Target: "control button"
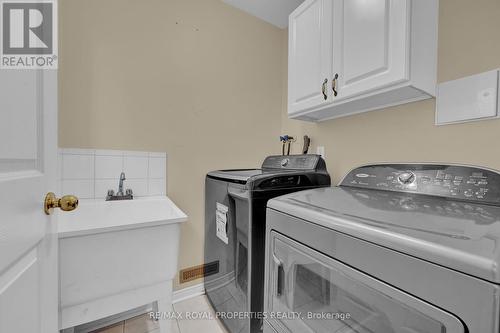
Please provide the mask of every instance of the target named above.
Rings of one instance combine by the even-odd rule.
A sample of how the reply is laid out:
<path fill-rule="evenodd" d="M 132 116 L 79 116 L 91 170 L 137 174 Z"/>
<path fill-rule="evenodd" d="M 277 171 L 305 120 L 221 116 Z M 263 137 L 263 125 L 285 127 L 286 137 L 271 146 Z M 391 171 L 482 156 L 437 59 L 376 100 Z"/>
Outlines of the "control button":
<path fill-rule="evenodd" d="M 420 178 L 422 183 L 423 183 L 425 184 L 430 182 L 431 180 L 431 178 L 426 176 Z"/>
<path fill-rule="evenodd" d="M 365 178 L 370 177 L 370 175 L 365 173 L 360 173 L 356 174 L 356 177 L 361 178 Z"/>
<path fill-rule="evenodd" d="M 281 166 L 284 167 L 288 165 L 290 161 L 288 158 L 285 158 L 281 160 Z"/>
<path fill-rule="evenodd" d="M 472 197 L 473 193 L 474 192 L 470 189 L 469 189 L 465 191 L 464 192 L 464 196 L 468 197 Z"/>
<path fill-rule="evenodd" d="M 459 194 L 460 192 L 460 190 L 455 188 L 456 189 L 451 189 L 450 192 L 451 195 L 455 196 Z"/>
<path fill-rule="evenodd" d="M 486 185 L 489 183 L 485 180 L 481 180 L 476 184 L 481 185 Z"/>
<path fill-rule="evenodd" d="M 453 175 L 449 174 L 446 174 L 444 179 L 446 180 L 450 180 L 453 179 Z"/>
<path fill-rule="evenodd" d="M 488 190 L 484 188 L 480 188 L 479 191 L 475 192 L 476 198 L 481 199 L 483 199 L 485 196 L 487 191 Z"/>
<path fill-rule="evenodd" d="M 415 174 L 411 172 L 407 172 L 400 174 L 398 177 L 399 182 L 403 184 L 410 184 L 414 182 L 415 180 Z"/>
<path fill-rule="evenodd" d="M 462 183 L 462 180 L 456 180 L 456 178 L 453 182 L 453 184 L 458 186 L 459 185 Z"/>

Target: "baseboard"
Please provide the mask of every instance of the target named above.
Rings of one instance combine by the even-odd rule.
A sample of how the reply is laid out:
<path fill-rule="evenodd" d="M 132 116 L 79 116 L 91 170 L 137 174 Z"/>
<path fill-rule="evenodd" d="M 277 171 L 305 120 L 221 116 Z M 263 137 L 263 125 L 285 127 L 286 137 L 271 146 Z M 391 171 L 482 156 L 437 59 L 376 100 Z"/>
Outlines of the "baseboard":
<path fill-rule="evenodd" d="M 175 304 L 176 303 L 187 299 L 205 294 L 205 290 L 203 282 L 195 285 L 178 290 L 173 292 L 172 302 Z"/>

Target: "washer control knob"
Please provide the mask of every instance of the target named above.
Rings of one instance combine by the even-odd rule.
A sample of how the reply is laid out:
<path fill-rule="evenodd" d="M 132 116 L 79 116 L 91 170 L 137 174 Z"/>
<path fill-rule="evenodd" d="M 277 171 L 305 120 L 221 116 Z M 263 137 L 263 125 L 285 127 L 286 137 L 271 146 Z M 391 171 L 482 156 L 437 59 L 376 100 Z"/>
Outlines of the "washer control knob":
<path fill-rule="evenodd" d="M 289 159 L 287 158 L 285 158 L 281 160 L 281 165 L 282 167 L 286 167 L 289 163 Z"/>
<path fill-rule="evenodd" d="M 415 174 L 411 172 L 406 172 L 404 173 L 403 173 L 398 176 L 398 181 L 402 184 L 410 184 L 414 182 L 416 177 L 415 178 Z"/>

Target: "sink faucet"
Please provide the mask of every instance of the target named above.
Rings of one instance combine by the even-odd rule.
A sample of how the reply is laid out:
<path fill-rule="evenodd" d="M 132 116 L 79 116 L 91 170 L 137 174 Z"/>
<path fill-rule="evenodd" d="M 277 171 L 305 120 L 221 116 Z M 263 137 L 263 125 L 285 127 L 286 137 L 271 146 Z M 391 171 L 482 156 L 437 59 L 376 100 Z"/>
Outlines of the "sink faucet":
<path fill-rule="evenodd" d="M 125 173 L 123 172 L 121 172 L 119 180 L 119 185 L 117 195 L 123 195 L 123 183 L 125 179 L 126 181 Z"/>
<path fill-rule="evenodd" d="M 124 194 L 123 188 L 123 184 L 126 179 L 124 171 L 123 173 L 122 171 L 120 175 L 119 182 L 118 191 L 115 193 L 112 189 L 108 190 L 107 196 L 106 197 L 106 201 L 123 200 L 129 200 L 133 199 L 133 194 L 131 189 L 127 189 Z"/>

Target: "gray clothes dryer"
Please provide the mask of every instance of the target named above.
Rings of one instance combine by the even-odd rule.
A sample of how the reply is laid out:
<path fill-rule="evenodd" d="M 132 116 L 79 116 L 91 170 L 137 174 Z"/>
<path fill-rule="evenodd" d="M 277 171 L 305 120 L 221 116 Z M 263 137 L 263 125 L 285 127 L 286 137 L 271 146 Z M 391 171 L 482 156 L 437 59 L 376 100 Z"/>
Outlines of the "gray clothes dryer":
<path fill-rule="evenodd" d="M 413 164 L 368 165 L 351 171 L 337 187 L 310 190 L 286 195 L 270 200 L 267 209 L 265 301 L 265 332 L 330 333 L 417 333 L 499 333 L 500 311 L 500 173 L 483 168 L 453 165 Z M 296 313 L 295 317 L 275 318 L 272 313 Z"/>
<path fill-rule="evenodd" d="M 227 329 L 232 333 L 261 332 L 264 288 L 264 257 L 266 220 L 265 216 L 267 200 L 276 196 L 307 189 L 330 186 L 330 178 L 324 161 L 319 155 L 292 155 L 288 156 L 270 156 L 265 159 L 261 169 L 231 170 L 214 171 L 207 174 L 206 180 L 205 209 L 205 263 L 207 267 L 207 274 L 204 281 L 207 297 Z"/>

